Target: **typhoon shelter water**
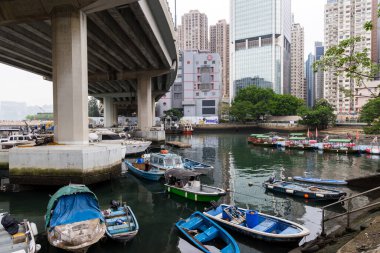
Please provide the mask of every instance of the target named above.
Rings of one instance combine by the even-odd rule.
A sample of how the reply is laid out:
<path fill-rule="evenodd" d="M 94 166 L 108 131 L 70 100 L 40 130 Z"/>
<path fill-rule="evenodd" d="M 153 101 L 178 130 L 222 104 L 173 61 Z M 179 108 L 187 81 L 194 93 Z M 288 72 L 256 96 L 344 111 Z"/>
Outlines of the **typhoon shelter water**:
<path fill-rule="evenodd" d="M 325 203 L 266 192 L 262 185 L 274 172 L 278 176 L 281 169 L 285 169 L 285 176 L 305 175 L 313 177 L 344 179 L 374 174 L 380 169 L 379 156 L 325 154 L 315 151 L 280 150 L 275 148 L 255 147 L 247 143 L 247 134 L 239 133 L 213 134 L 208 133 L 189 136 L 167 136 L 167 140 L 180 141 L 192 144 L 192 149 L 173 149 L 169 150 L 185 157 L 213 165 L 214 169 L 206 176 L 202 176 L 202 182 L 229 190 L 226 196 L 222 197 L 220 202 L 237 205 L 244 208 L 254 209 L 269 214 L 285 218 L 303 225 L 312 232 L 300 243 L 314 239 L 321 230 L 321 208 Z M 197 203 L 177 196 L 165 194 L 163 182 L 153 182 L 141 180 L 131 174 L 127 173 L 116 180 L 98 185 L 90 186 L 91 190 L 97 195 L 101 209 L 106 209 L 112 199 L 125 201 L 132 207 L 140 226 L 139 234 L 125 245 L 109 240 L 101 242 L 91 247 L 88 252 L 100 253 L 104 252 L 142 252 L 146 253 L 167 252 L 198 252 L 200 251 L 186 241 L 175 228 L 175 223 L 181 218 L 185 218 L 195 211 L 203 211 L 208 204 Z M 44 230 L 44 216 L 49 198 L 57 189 L 35 190 L 0 194 L 0 211 L 8 211 L 20 221 L 24 217 L 36 223 L 40 233 L 37 239 L 42 246 L 41 252 L 64 252 L 49 245 Z M 289 248 L 246 238 L 238 234 L 230 232 L 237 241 L 241 252 L 287 252 Z M 357 206 L 369 202 L 368 197 L 363 196 L 351 204 Z M 345 212 L 344 206 L 337 206 L 329 211 L 333 212 Z M 350 195 L 358 191 L 344 187 L 339 187 Z"/>

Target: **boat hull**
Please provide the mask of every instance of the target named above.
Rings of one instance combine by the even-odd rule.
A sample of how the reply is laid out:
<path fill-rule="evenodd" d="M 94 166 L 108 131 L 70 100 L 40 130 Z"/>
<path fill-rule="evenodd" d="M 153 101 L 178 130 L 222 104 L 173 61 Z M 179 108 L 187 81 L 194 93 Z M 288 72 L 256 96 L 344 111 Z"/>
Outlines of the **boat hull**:
<path fill-rule="evenodd" d="M 19 224 L 18 236 L 16 240 L 12 238 L 13 236 L 8 233 L 0 223 L 0 251 L 3 253 L 26 252 L 30 253 L 34 253 L 38 252 L 41 247 L 40 245 L 36 244 L 34 236 L 37 235 L 38 231 L 33 231 L 31 223 L 36 229 L 36 225 L 26 220 L 25 220 Z M 0 222 L 6 214 L 7 213 L 0 213 Z"/>
<path fill-rule="evenodd" d="M 310 146 L 285 146 L 285 149 L 298 150 L 311 150 L 309 151 L 317 149 L 316 147 Z"/>
<path fill-rule="evenodd" d="M 162 178 L 163 178 L 165 172 L 163 171 L 152 172 L 148 171 L 144 171 L 137 168 L 133 166 L 130 162 L 126 161 L 125 162 L 129 171 L 133 174 L 141 178 L 152 181 L 158 181 Z"/>
<path fill-rule="evenodd" d="M 212 250 L 212 252 L 238 253 L 241 252 L 236 242 L 231 235 L 226 232 L 223 228 L 200 212 L 194 212 L 189 218 L 185 220 L 181 220 L 176 223 L 176 227 L 195 245 L 202 251 L 208 253 L 212 253 L 205 244 L 209 245 L 209 242 L 212 242 L 216 238 L 221 240 L 225 243 L 225 247 L 221 249 L 218 248 L 219 251 Z"/>
<path fill-rule="evenodd" d="M 105 224 L 100 221 L 101 220 L 97 218 L 89 220 L 67 224 L 57 226 L 53 228 L 48 228 L 47 233 L 49 243 L 53 246 L 72 252 L 80 253 L 87 252 L 88 248 L 92 245 L 99 241 L 103 236 L 106 230 Z"/>
<path fill-rule="evenodd" d="M 123 206 L 125 207 L 120 207 L 116 210 L 112 210 L 110 209 L 103 211 L 104 216 L 106 224 L 106 233 L 107 237 L 117 241 L 125 243 L 133 239 L 138 233 L 139 227 L 137 220 L 133 212 L 129 206 Z M 117 219 L 123 221 L 123 224 L 118 225 L 116 222 Z"/>
<path fill-rule="evenodd" d="M 359 154 L 359 150 L 347 149 L 332 149 L 334 148 L 328 149 L 324 148 L 323 151 L 324 152 L 332 153 L 347 154 Z"/>
<path fill-rule="evenodd" d="M 299 177 L 295 176 L 294 178 L 293 176 L 293 180 L 301 182 L 316 184 L 334 185 L 347 185 L 347 181 L 343 180 L 325 179 L 315 178 L 311 178 Z"/>
<path fill-rule="evenodd" d="M 321 200 L 337 200 L 347 195 L 345 192 L 333 190 L 328 189 L 319 187 L 309 186 L 294 183 L 290 183 L 282 181 L 278 181 L 273 183 L 266 182 L 263 184 L 266 189 L 273 192 L 281 193 L 286 194 L 297 197 L 301 197 L 306 199 Z M 317 190 L 309 190 L 311 189 L 319 189 Z"/>
<path fill-rule="evenodd" d="M 280 223 L 284 226 L 284 224 L 297 230 L 298 233 L 291 234 L 271 233 L 255 230 L 246 226 L 246 222 L 244 225 L 239 225 L 222 218 L 222 215 L 212 215 L 218 212 L 213 211 L 219 208 L 231 207 L 228 205 L 220 205 L 219 207 L 213 210 L 204 213 L 207 217 L 217 222 L 221 226 L 226 228 L 237 232 L 246 236 L 253 238 L 270 242 L 284 243 L 289 244 L 297 244 L 306 236 L 311 233 L 308 229 L 296 223 L 287 220 L 272 216 L 260 213 L 257 214 L 265 219 L 269 219 L 274 220 Z M 238 210 L 245 213 L 248 209 L 238 208 Z"/>
<path fill-rule="evenodd" d="M 199 202 L 203 202 L 218 201 L 221 197 L 225 195 L 227 193 L 212 193 L 214 194 L 203 193 L 197 192 L 199 193 L 191 192 L 187 191 L 182 188 L 175 187 L 167 184 L 165 184 L 165 188 L 168 193 L 174 194 L 185 198 L 188 199 Z"/>

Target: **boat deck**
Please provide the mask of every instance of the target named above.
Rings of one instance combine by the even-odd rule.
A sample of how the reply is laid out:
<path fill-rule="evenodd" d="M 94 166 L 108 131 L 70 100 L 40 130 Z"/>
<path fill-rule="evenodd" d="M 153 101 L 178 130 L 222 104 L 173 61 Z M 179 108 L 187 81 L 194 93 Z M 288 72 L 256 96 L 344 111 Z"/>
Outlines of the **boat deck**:
<path fill-rule="evenodd" d="M 28 245 L 26 241 L 27 239 L 26 240 L 25 230 L 23 226 L 19 226 L 19 232 L 15 235 L 13 240 L 12 237 L 0 224 L 0 252 L 4 253 L 13 252 L 28 252 Z"/>

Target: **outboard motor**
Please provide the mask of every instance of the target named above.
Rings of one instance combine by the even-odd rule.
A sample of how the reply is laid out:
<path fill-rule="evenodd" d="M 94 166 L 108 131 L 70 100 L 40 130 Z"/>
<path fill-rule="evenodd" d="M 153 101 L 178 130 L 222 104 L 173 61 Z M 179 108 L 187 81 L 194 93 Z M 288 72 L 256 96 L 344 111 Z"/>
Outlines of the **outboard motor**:
<path fill-rule="evenodd" d="M 120 202 L 116 201 L 117 200 L 112 200 L 110 203 L 110 205 L 111 209 L 116 210 L 120 207 Z"/>
<path fill-rule="evenodd" d="M 14 218 L 8 214 L 7 214 L 5 215 L 4 215 L 1 221 L 1 224 L 7 232 L 11 235 L 17 234 L 19 229 L 19 222 Z"/>

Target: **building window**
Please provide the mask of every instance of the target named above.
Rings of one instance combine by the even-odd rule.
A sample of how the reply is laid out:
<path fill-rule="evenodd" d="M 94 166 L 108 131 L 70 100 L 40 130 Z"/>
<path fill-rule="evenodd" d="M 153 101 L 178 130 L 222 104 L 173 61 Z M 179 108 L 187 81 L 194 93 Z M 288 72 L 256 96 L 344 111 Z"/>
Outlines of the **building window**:
<path fill-rule="evenodd" d="M 202 100 L 202 105 L 203 107 L 208 106 L 215 106 L 215 100 Z"/>
<path fill-rule="evenodd" d="M 209 108 L 202 108 L 202 114 L 213 114 L 214 116 L 215 112 L 215 108 L 213 107 Z"/>
<path fill-rule="evenodd" d="M 181 99 L 182 98 L 182 94 L 180 93 L 174 93 L 174 99 Z"/>

